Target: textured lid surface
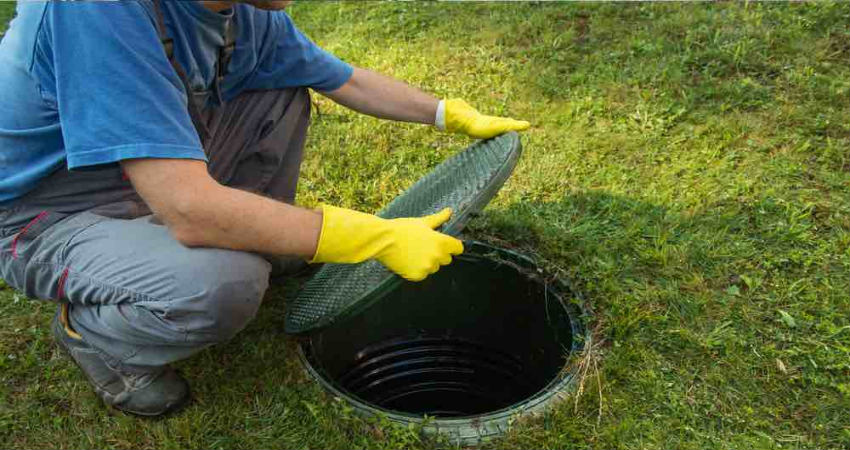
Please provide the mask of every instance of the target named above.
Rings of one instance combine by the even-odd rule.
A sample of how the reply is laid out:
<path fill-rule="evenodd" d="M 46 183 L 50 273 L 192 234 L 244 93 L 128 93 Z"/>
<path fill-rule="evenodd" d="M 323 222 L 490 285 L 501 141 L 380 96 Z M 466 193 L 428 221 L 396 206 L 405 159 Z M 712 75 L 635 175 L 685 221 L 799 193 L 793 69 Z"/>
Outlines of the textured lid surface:
<path fill-rule="evenodd" d="M 383 209 L 377 216 L 385 218 L 416 217 L 435 213 L 446 207 L 453 208 L 452 218 L 439 230 L 450 235 L 457 236 L 473 214 L 479 213 L 495 195 L 513 171 L 521 152 L 521 143 L 517 134 L 513 132 L 492 139 L 478 142 L 442 163 Z M 360 264 L 325 264 L 305 285 L 294 300 L 287 307 L 285 331 L 289 333 L 302 333 L 327 326 L 334 322 L 358 313 L 395 289 L 404 280 L 387 269 L 377 261 L 371 260 Z"/>

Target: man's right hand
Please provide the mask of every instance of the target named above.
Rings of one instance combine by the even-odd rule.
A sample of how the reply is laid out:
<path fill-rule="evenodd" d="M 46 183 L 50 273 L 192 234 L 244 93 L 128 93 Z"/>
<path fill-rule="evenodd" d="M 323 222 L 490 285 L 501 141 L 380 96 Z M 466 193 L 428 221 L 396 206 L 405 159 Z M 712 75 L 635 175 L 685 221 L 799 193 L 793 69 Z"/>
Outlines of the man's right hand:
<path fill-rule="evenodd" d="M 453 255 L 460 255 L 463 251 L 462 241 L 433 230 L 451 218 L 451 210 L 447 208 L 436 214 L 419 218 L 384 219 L 365 213 L 324 205 L 322 209 L 323 215 L 323 223 L 317 250 L 312 262 L 348 263 L 358 263 L 372 258 L 377 259 L 390 270 L 411 281 L 420 281 L 437 271 L 440 267 L 451 263 Z"/>

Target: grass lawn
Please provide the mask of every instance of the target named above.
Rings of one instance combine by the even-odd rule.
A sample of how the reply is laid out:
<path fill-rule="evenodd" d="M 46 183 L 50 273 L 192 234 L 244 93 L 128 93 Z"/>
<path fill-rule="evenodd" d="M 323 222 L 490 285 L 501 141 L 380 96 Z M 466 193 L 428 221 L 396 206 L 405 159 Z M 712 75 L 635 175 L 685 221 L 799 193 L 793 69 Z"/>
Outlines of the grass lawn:
<path fill-rule="evenodd" d="M 352 63 L 391 74 L 443 96 L 463 97 L 484 111 L 529 119 L 535 127 L 523 136 L 525 152 L 513 177 L 469 232 L 473 237 L 501 242 L 533 254 L 578 284 L 595 312 L 598 370 L 586 380 L 583 395 L 565 402 L 545 417 L 519 421 L 493 448 L 850 448 L 850 284 L 850 3 L 764 4 L 384 3 L 383 2 L 299 2 L 290 10 L 297 24 L 322 45 Z M 75 366 L 53 346 L 47 329 L 54 305 L 29 301 L 7 287 L 0 294 L 0 448 L 420 448 L 452 445 L 420 437 L 417 431 L 354 417 L 344 404 L 326 396 L 298 367 L 296 341 L 282 333 L 285 300 L 296 286 L 272 289 L 257 320 L 233 341 L 206 351 L 178 365 L 193 385 L 195 402 L 178 416 L 146 421 L 110 412 L 100 404 Z M 425 127 L 385 122 L 353 114 L 317 96 L 318 110 L 310 135 L 299 196 L 304 205 L 326 202 L 374 212 L 439 162 L 470 142 Z M 11 17 L 13 4 L 0 2 L 0 23 Z"/>

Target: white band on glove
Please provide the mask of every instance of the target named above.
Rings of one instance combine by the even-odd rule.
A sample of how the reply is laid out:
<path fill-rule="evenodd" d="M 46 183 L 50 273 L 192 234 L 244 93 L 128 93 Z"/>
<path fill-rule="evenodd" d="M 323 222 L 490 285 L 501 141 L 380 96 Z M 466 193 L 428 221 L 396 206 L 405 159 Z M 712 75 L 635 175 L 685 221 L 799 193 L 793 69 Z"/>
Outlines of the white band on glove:
<path fill-rule="evenodd" d="M 437 110 L 435 120 L 435 127 L 444 132 L 446 128 L 446 120 L 445 101 L 440 99 Z"/>

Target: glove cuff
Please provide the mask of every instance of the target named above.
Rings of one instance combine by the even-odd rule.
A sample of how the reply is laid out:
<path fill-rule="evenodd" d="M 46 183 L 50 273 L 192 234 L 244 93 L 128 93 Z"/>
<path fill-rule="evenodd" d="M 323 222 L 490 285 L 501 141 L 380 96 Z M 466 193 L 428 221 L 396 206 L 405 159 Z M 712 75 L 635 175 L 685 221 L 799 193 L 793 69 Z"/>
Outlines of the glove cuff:
<path fill-rule="evenodd" d="M 322 204 L 321 209 L 323 213 L 322 227 L 317 245 L 317 250 L 310 263 L 358 263 L 377 256 L 392 242 L 392 237 L 386 224 L 386 220 L 373 215 L 343 208 Z"/>
<path fill-rule="evenodd" d="M 437 110 L 435 120 L 435 127 L 441 131 L 446 131 L 446 117 L 445 100 L 440 100 Z"/>
<path fill-rule="evenodd" d="M 309 262 L 309 264 L 313 264 L 323 262 L 318 259 L 320 255 L 324 234 L 325 236 L 326 226 L 329 222 L 328 213 L 328 209 L 330 209 L 330 206 L 325 204 L 321 204 L 318 209 L 322 211 L 322 224 L 317 244 L 315 253 Z"/>

